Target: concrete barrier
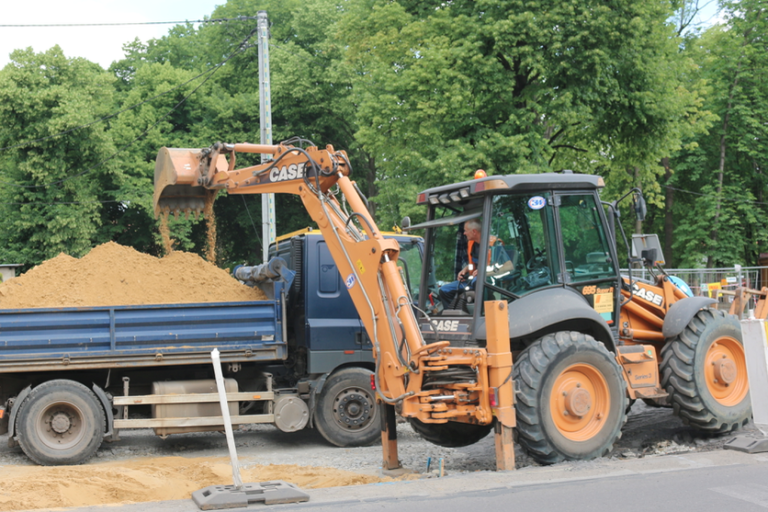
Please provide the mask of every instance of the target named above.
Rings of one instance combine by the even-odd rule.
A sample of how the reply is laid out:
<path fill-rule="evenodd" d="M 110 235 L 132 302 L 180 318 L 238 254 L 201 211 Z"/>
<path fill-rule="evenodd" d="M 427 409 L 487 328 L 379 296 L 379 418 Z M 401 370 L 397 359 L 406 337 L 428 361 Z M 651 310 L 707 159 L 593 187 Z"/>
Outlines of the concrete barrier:
<path fill-rule="evenodd" d="M 768 326 L 764 320 L 749 318 L 741 321 L 742 330 L 754 423 L 760 432 L 742 433 L 725 443 L 724 448 L 753 453 L 768 452 L 768 334 L 766 330 Z"/>

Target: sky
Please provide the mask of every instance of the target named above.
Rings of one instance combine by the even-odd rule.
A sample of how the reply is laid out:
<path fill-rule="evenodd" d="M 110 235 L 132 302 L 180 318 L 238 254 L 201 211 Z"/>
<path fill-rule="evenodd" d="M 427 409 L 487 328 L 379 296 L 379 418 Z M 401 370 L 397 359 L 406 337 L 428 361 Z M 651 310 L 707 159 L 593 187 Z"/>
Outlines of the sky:
<path fill-rule="evenodd" d="M 211 16 L 216 6 L 226 3 L 225 0 L 15 0 L 4 0 L 1 4 L 0 25 L 41 24 L 119 23 L 196 20 Z M 162 24 L 97 27 L 0 27 L 0 69 L 10 61 L 9 54 L 15 49 L 31 47 L 37 52 L 43 52 L 58 43 L 67 57 L 83 57 L 106 68 L 114 61 L 123 58 L 122 46 L 138 37 L 145 43 L 148 39 L 163 37 L 173 25 Z M 244 15 L 256 15 L 256 13 L 240 13 Z"/>
<path fill-rule="evenodd" d="M 211 15 L 217 5 L 224 4 L 225 0 L 12 0 L 1 1 L 0 25 L 108 23 L 122 23 L 197 20 Z M 83 57 L 106 68 L 114 61 L 123 58 L 122 45 L 139 37 L 143 42 L 164 36 L 173 24 L 92 27 L 0 27 L 0 69 L 9 62 L 9 54 L 15 49 L 31 47 L 39 53 L 59 44 L 67 57 Z M 717 0 L 699 0 L 700 5 L 705 5 L 704 11 L 700 17 L 700 21 L 716 22 Z M 242 15 L 256 15 L 256 13 L 238 13 Z"/>

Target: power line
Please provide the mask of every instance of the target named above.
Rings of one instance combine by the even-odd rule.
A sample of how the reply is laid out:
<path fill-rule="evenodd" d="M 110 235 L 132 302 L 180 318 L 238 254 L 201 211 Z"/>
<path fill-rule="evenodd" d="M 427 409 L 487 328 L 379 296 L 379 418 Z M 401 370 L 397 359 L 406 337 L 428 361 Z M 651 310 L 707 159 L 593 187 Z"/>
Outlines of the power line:
<path fill-rule="evenodd" d="M 74 24 L 0 24 L 0 28 L 28 28 L 51 27 L 88 27 L 111 26 L 126 26 L 149 25 L 175 24 L 198 23 L 217 23 L 233 21 L 248 21 L 258 19 L 254 16 L 241 16 L 233 18 L 221 18 L 197 20 L 168 21 L 146 22 L 132 22 L 110 23 L 94 23 L 88 24 L 84 23 Z"/>

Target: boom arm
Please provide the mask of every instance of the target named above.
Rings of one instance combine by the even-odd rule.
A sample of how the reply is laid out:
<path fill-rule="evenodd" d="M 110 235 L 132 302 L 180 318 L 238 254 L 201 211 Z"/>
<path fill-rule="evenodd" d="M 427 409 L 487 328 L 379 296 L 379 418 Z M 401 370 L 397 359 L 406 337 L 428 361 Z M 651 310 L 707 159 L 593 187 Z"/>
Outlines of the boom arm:
<path fill-rule="evenodd" d="M 377 397 L 388 404 L 402 402 L 401 415 L 430 423 L 458 422 L 489 424 L 495 415 L 506 428 L 514 426 L 514 415 L 508 328 L 506 320 L 506 303 L 495 303 L 505 313 L 497 328 L 489 328 L 488 349 L 451 349 L 448 341 L 426 344 L 421 335 L 408 294 L 397 266 L 399 247 L 396 241 L 382 236 L 349 175 L 350 165 L 346 153 L 328 146 L 323 150 L 313 146 L 303 149 L 284 144 L 272 146 L 218 143 L 207 149 L 199 150 L 162 148 L 158 155 L 155 172 L 155 214 L 183 211 L 197 213 L 204 208 L 206 199 L 214 197 L 205 191 L 225 189 L 231 194 L 288 193 L 298 195 L 321 231 L 375 348 Z M 235 152 L 268 153 L 275 156 L 271 162 L 235 170 Z M 348 213 L 336 199 L 339 192 L 350 206 Z"/>

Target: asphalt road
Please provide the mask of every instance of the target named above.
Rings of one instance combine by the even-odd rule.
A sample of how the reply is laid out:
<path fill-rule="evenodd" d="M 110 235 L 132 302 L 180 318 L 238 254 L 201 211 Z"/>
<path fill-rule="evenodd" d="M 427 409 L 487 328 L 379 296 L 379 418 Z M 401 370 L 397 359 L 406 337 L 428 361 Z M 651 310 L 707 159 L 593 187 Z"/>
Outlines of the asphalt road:
<path fill-rule="evenodd" d="M 351 487 L 309 490 L 310 501 L 306 503 L 268 506 L 269 510 L 327 512 L 352 509 L 361 512 L 396 509 L 400 512 L 425 512 L 503 510 L 523 510 L 541 512 L 619 511 L 623 512 L 674 511 L 720 512 L 725 511 L 751 512 L 768 510 L 768 454 L 750 455 L 732 451 L 717 450 L 712 452 L 650 457 L 631 460 L 604 460 L 597 463 L 569 463 L 546 467 L 532 467 L 510 472 L 480 472 L 430 479 Z M 72 509 L 78 512 L 194 512 L 199 508 L 190 500 Z M 246 510 L 263 510 L 268 509 L 262 504 L 253 504 Z"/>

